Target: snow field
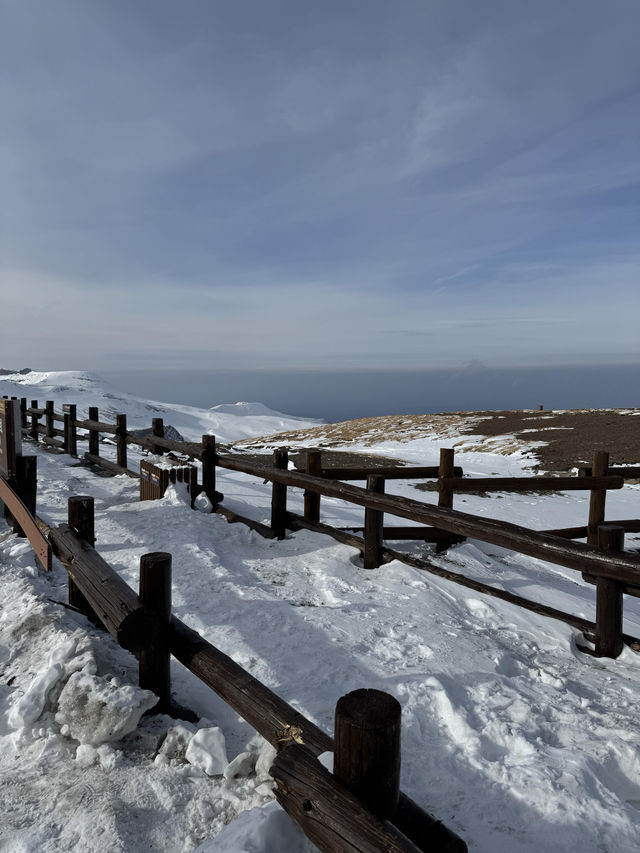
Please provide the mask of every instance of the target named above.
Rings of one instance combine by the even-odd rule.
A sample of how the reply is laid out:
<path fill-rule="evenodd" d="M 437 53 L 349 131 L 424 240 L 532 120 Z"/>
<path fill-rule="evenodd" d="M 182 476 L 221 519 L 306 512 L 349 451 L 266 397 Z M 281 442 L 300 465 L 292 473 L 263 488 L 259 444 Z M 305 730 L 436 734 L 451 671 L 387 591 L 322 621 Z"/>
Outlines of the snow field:
<path fill-rule="evenodd" d="M 139 557 L 150 550 L 167 550 L 173 554 L 173 604 L 176 614 L 320 726 L 331 732 L 336 699 L 357 687 L 374 687 L 395 694 L 403 708 L 402 789 L 464 837 L 472 851 L 632 852 L 640 847 L 640 733 L 637 720 L 640 679 L 639 656 L 627 648 L 617 661 L 592 658 L 578 651 L 579 631 L 396 562 L 364 572 L 353 549 L 305 531 L 278 542 L 263 539 L 240 524 L 190 510 L 181 489 L 171 488 L 162 501 L 138 503 L 138 483 L 126 477 L 99 478 L 69 458 L 38 451 L 39 513 L 52 523 L 65 521 L 67 496 L 92 493 L 96 500 L 97 549 L 136 589 Z M 70 707 L 96 699 L 95 726 L 75 730 L 81 738 L 109 723 L 98 697 L 128 687 L 127 708 L 145 705 L 136 686 L 137 662 L 82 618 L 49 600 L 66 601 L 66 571 L 56 562 L 48 577 L 37 569 L 27 542 L 15 539 L 0 522 L 0 579 L 4 597 L 0 615 L 0 762 L 6 806 L 0 821 L 0 850 L 125 850 L 280 851 L 298 853 L 311 848 L 272 799 L 266 773 L 271 758 L 261 739 L 204 685 L 174 661 L 172 671 L 174 695 L 202 717 L 197 727 L 163 717 L 141 716 L 135 730 L 92 745 L 63 730 L 60 699 L 71 681 Z M 594 617 L 595 593 L 576 572 L 469 540 L 435 559 L 445 566 L 588 618 Z M 470 496 L 454 499 L 458 508 L 543 529 L 585 523 L 589 493 Z M 262 521 L 268 520 L 270 487 L 245 475 L 218 470 L 219 486 L 231 508 Z M 526 471 L 527 457 L 460 450 L 458 460 L 469 476 L 517 475 Z M 418 464 L 434 464 L 442 439 L 382 443 L 376 450 Z M 607 497 L 608 517 L 638 517 L 639 488 L 630 486 Z M 362 509 L 322 498 L 322 518 L 345 525 L 362 523 Z M 625 631 L 640 636 L 638 600 L 625 597 Z M 392 481 L 388 490 L 429 501 L 436 498 L 403 481 Z M 301 492 L 290 489 L 290 507 L 302 507 Z M 78 679 L 84 690 L 72 693 Z"/>

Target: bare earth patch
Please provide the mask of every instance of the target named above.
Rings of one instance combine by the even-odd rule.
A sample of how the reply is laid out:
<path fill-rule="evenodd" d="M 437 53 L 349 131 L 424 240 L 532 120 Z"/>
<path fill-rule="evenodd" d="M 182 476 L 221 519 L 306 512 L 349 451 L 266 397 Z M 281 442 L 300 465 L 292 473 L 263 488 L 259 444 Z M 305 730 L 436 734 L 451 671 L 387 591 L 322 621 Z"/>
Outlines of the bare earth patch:
<path fill-rule="evenodd" d="M 610 453 L 612 464 L 632 465 L 640 462 L 640 409 L 605 409 L 601 410 L 509 411 L 490 411 L 371 417 L 318 426 L 310 429 L 290 431 L 235 443 L 236 450 L 264 450 L 283 445 L 309 446 L 326 448 L 347 446 L 351 444 L 374 445 L 383 440 L 409 441 L 420 438 L 435 438 L 450 446 L 464 442 L 465 449 L 508 454 L 522 449 L 537 461 L 540 471 L 567 471 L 576 466 L 590 463 L 596 450 L 605 450 Z M 465 436 L 479 436 L 479 440 L 471 446 Z"/>

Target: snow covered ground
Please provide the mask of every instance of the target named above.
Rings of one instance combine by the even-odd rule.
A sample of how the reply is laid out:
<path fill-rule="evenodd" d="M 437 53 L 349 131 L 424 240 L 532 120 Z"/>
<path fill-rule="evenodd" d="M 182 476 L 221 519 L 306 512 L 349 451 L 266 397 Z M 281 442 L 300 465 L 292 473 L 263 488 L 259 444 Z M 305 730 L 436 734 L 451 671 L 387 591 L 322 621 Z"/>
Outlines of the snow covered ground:
<path fill-rule="evenodd" d="M 403 708 L 402 790 L 457 831 L 474 851 L 631 853 L 640 849 L 640 656 L 627 648 L 616 661 L 591 658 L 577 650 L 580 632 L 396 562 L 372 571 L 362 570 L 356 551 L 319 535 L 301 531 L 281 542 L 264 540 L 244 526 L 190 510 L 183 493 L 171 488 L 162 501 L 139 503 L 137 482 L 125 477 L 99 478 L 72 458 L 24 445 L 38 456 L 38 512 L 53 524 L 65 521 L 68 496 L 89 493 L 96 498 L 97 549 L 136 588 L 139 557 L 150 550 L 173 553 L 175 613 L 328 732 L 337 698 L 358 687 L 374 687 L 395 694 Z M 295 853 L 313 849 L 273 801 L 267 772 L 271 749 L 213 693 L 174 661 L 172 674 L 175 696 L 201 716 L 197 725 L 142 714 L 151 698 L 136 687 L 137 662 L 81 617 L 66 608 L 66 572 L 57 562 L 48 576 L 37 567 L 31 549 L 0 521 L 0 772 L 2 776 L 0 851 L 280 851 Z M 118 393 L 85 374 L 31 374 L 0 380 L 0 393 L 97 406 L 104 412 L 127 411 L 131 427 L 148 426 L 151 416 L 161 416 L 191 440 L 210 430 L 227 441 L 305 425 L 300 420 L 237 404 L 204 410 L 141 401 Z M 587 618 L 594 618 L 594 591 L 575 572 L 469 540 L 434 559 L 444 566 Z M 457 508 L 543 529 L 586 522 L 588 493 L 576 492 L 557 495 L 457 496 Z M 269 515 L 270 487 L 240 473 L 219 471 L 219 486 L 229 507 L 265 522 Z M 527 474 L 525 454 L 475 451 L 471 436 L 457 449 L 457 461 L 470 476 Z M 436 465 L 441 436 L 404 442 L 384 440 L 365 448 L 416 463 Z M 629 485 L 607 496 L 608 517 L 629 518 L 640 515 L 640 486 Z M 323 520 L 361 524 L 363 510 L 323 497 Z M 626 597 L 625 631 L 640 637 L 640 603 Z M 410 482 L 392 481 L 388 490 L 433 502 L 435 494 L 416 491 Z M 302 492 L 289 490 L 292 509 L 302 508 Z M 628 547 L 639 547 L 638 537 L 627 536 Z"/>

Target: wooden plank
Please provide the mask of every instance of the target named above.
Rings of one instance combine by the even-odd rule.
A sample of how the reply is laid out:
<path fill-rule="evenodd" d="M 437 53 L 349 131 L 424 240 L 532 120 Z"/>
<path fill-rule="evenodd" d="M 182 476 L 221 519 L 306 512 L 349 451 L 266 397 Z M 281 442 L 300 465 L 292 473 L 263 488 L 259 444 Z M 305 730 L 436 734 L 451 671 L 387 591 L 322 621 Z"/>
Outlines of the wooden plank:
<path fill-rule="evenodd" d="M 449 544 L 454 544 L 464 541 L 465 537 L 457 536 L 446 531 L 431 527 L 388 526 L 383 528 L 383 540 L 390 540 L 423 541 L 436 543 L 445 541 Z"/>
<path fill-rule="evenodd" d="M 258 533 L 265 538 L 272 539 L 276 538 L 274 531 L 268 526 L 252 519 L 241 515 L 235 512 L 222 504 L 217 504 L 215 510 L 216 513 L 221 515 L 226 518 L 229 523 L 242 523 Z"/>
<path fill-rule="evenodd" d="M 22 529 L 29 541 L 45 571 L 51 571 L 52 565 L 52 548 L 47 538 L 41 531 L 35 518 L 31 514 L 23 501 L 15 492 L 4 478 L 0 476 L 0 499 L 6 506 Z"/>
<path fill-rule="evenodd" d="M 350 480 L 366 480 L 368 475 L 377 475 L 389 479 L 433 479 L 438 478 L 439 466 L 382 466 L 380 467 L 364 468 L 360 467 L 322 468 L 321 476 L 327 479 Z M 455 465 L 452 476 L 463 477 L 463 468 Z"/>
<path fill-rule="evenodd" d="M 124 474 L 133 478 L 138 478 L 139 474 L 128 469 L 121 467 L 115 463 L 103 457 L 88 452 L 84 452 L 84 459 L 91 463 L 99 466 L 117 475 Z"/>
<path fill-rule="evenodd" d="M 620 466 L 610 463 L 606 471 L 606 475 L 614 475 L 621 476 L 625 479 L 640 479 L 640 466 Z M 592 474 L 593 466 L 583 466 L 578 469 L 578 476 L 585 477 L 590 477 Z"/>
<path fill-rule="evenodd" d="M 390 823 L 374 816 L 362 803 L 323 766 L 307 748 L 295 743 L 284 747 L 276 757 L 271 769 L 271 774 L 276 784 L 274 792 L 279 803 L 313 843 L 325 853 L 419 853 L 419 848 Z"/>
<path fill-rule="evenodd" d="M 321 522 L 313 522 L 299 515 L 289 512 L 287 514 L 287 527 L 294 531 L 304 529 L 327 535 L 344 544 L 348 545 L 362 551 L 364 550 L 364 537 L 356 535 L 349 530 L 336 528 Z"/>
<path fill-rule="evenodd" d="M 43 438 L 43 443 L 46 445 L 61 449 L 64 449 L 64 441 L 57 438 L 50 437 L 46 435 Z"/>
<path fill-rule="evenodd" d="M 621 489 L 624 485 L 624 479 L 620 476 L 600 476 L 590 478 L 568 477 L 518 477 L 510 478 L 504 477 L 482 478 L 452 478 L 448 480 L 448 485 L 456 492 L 502 491 L 507 492 L 535 492 L 589 490 L 602 490 Z"/>
<path fill-rule="evenodd" d="M 281 471 L 269 466 L 249 463 L 227 456 L 218 456 L 219 467 L 243 472 L 268 480 L 276 480 L 290 486 L 315 489 L 321 494 L 359 505 L 374 508 L 401 518 L 441 528 L 455 534 L 484 541 L 579 571 L 587 571 L 627 583 L 640 586 L 640 556 L 629 554 L 613 554 L 598 551 L 595 547 L 549 535 L 500 520 L 477 516 L 452 509 L 436 507 L 413 499 L 389 495 L 378 495 L 351 484 L 329 481 L 294 471 Z"/>
<path fill-rule="evenodd" d="M 587 534 L 587 525 L 569 528 L 549 529 L 542 531 L 540 531 L 548 535 L 571 539 L 575 539 L 586 538 Z"/>
<path fill-rule="evenodd" d="M 100 421 L 96 419 L 87 419 L 85 420 L 77 420 L 76 423 L 78 427 L 92 431 L 116 435 L 117 425 Z"/>
<path fill-rule="evenodd" d="M 45 531 L 54 553 L 66 568 L 74 583 L 86 599 L 101 622 L 122 647 L 133 652 L 139 652 L 158 639 L 160 627 L 156 616 L 142 605 L 137 595 L 89 543 L 81 539 L 68 524 L 51 529 L 41 522 L 40 529 Z"/>

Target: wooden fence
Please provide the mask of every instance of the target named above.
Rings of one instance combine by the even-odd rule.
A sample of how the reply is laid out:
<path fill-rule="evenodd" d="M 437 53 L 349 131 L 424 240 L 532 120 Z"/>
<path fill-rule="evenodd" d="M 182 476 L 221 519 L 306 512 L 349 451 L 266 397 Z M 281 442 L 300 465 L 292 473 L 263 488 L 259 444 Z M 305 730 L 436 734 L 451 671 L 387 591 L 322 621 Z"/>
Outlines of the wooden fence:
<path fill-rule="evenodd" d="M 69 605 L 104 627 L 121 646 L 138 657 L 140 686 L 157 694 L 156 712 L 183 716 L 185 709 L 171 700 L 170 659 L 172 655 L 213 690 L 278 750 L 271 771 L 277 800 L 314 843 L 327 853 L 339 850 L 348 853 L 417 853 L 466 853 L 467 844 L 400 790 L 400 706 L 392 696 L 377 690 L 358 690 L 340 698 L 335 711 L 336 742 L 253 676 L 171 613 L 171 555 L 160 551 L 141 556 L 139 590 L 137 595 L 95 549 L 94 499 L 89 496 L 75 496 L 68 499 L 68 524 L 52 527 L 33 515 L 26 532 L 32 540 L 44 539 L 69 573 Z M 328 772 L 317 758 L 324 752 L 334 753 L 334 773 Z M 8 484 L 0 477 L 0 496 L 12 501 Z"/>
<path fill-rule="evenodd" d="M 622 488 L 625 479 L 640 477 L 640 467 L 625 467 L 618 474 L 605 452 L 596 453 L 591 471 L 575 477 L 464 478 L 462 470 L 454 465 L 454 450 L 442 449 L 438 466 L 361 469 L 334 469 L 323 467 L 321 451 L 308 451 L 305 471 L 289 470 L 287 449 L 274 450 L 272 462 L 258 463 L 241 455 L 217 454 L 214 436 L 204 435 L 201 443 L 175 441 L 164 437 L 163 419 L 153 419 L 151 435 L 141 436 L 127 431 L 126 415 L 117 414 L 115 424 L 99 420 L 98 408 L 89 408 L 89 419 L 78 421 L 73 404 L 58 414 L 50 400 L 41 409 L 34 400 L 29 408 L 24 397 L 20 404 L 24 434 L 70 452 L 82 438 L 90 442 L 84 458 L 114 473 L 140 476 L 127 468 L 127 446 L 133 443 L 159 455 L 168 450 L 202 462 L 201 490 L 207 494 L 214 510 L 233 522 L 243 522 L 266 537 L 283 539 L 287 530 L 307 529 L 328 535 L 361 551 L 365 568 L 371 569 L 396 559 L 478 591 L 578 627 L 595 645 L 595 655 L 618 656 L 624 642 L 640 646 L 639 639 L 623 634 L 623 593 L 640 596 L 640 556 L 624 552 L 623 533 L 640 531 L 640 519 L 628 519 L 605 522 L 606 491 Z M 593 622 L 455 573 L 429 560 L 385 546 L 385 540 L 417 538 L 436 543 L 438 550 L 469 537 L 493 544 L 581 572 L 585 580 L 596 584 L 596 618 Z M 473 491 L 552 492 L 577 489 L 590 491 L 589 518 L 584 527 L 537 531 L 499 520 L 476 516 L 453 509 L 454 494 Z M 216 488 L 216 467 L 248 474 L 272 482 L 271 521 L 270 526 L 241 515 L 222 504 Z M 321 495 L 364 507 L 364 527 L 359 530 L 338 528 L 320 521 Z M 439 496 L 437 505 L 384 493 L 386 479 L 437 478 Z M 291 487 L 304 489 L 304 514 L 288 512 L 286 491 Z M 115 436 L 117 462 L 100 456 L 100 433 Z M 416 523 L 421 527 L 384 527 L 384 513 Z M 366 489 L 345 481 L 366 479 Z M 53 424 L 62 421 L 65 429 L 56 430 Z M 587 537 L 587 544 L 571 541 Z M 606 525 L 618 531 L 602 530 Z"/>

